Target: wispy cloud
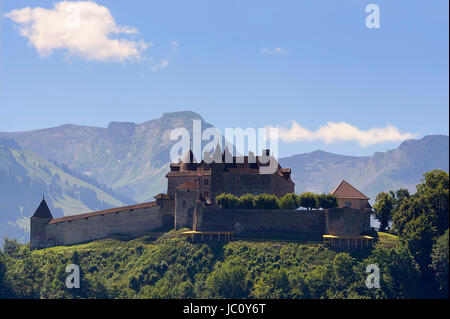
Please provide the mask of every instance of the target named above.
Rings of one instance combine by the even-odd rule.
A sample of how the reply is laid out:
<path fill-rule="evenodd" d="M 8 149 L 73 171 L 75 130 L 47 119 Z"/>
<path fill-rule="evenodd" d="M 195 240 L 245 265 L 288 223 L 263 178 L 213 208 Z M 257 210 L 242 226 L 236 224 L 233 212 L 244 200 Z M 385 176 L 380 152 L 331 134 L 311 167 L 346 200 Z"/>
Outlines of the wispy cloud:
<path fill-rule="evenodd" d="M 169 61 L 167 60 L 162 60 L 161 62 L 153 65 L 152 70 L 154 72 L 165 68 L 169 65 Z"/>
<path fill-rule="evenodd" d="M 282 47 L 277 47 L 272 49 L 268 48 L 262 48 L 261 51 L 264 54 L 274 55 L 277 54 L 282 54 L 287 52 L 286 50 L 281 48 Z"/>
<path fill-rule="evenodd" d="M 178 49 L 179 45 L 177 41 L 171 41 L 170 44 L 173 50 L 176 51 Z"/>
<path fill-rule="evenodd" d="M 281 140 L 288 143 L 303 141 L 322 141 L 328 144 L 332 143 L 350 141 L 356 142 L 363 147 L 389 142 L 398 142 L 415 137 L 415 134 L 407 133 L 402 133 L 394 126 L 390 125 L 382 128 L 374 127 L 367 130 L 362 130 L 357 127 L 344 122 L 329 122 L 314 131 L 309 130 L 303 127 L 293 120 L 290 128 L 282 127 L 278 127 L 278 135 Z M 274 126 L 268 126 L 269 128 Z"/>
<path fill-rule="evenodd" d="M 20 34 L 29 40 L 29 44 L 35 47 L 41 57 L 50 56 L 54 50 L 66 50 L 69 55 L 77 56 L 90 61 L 112 62 L 137 61 L 143 60 L 142 53 L 153 44 L 126 38 L 124 36 L 134 36 L 139 33 L 135 27 L 117 25 L 109 9 L 92 1 L 78 1 L 74 2 L 62 1 L 54 4 L 53 8 L 49 9 L 38 7 L 32 8 L 28 7 L 11 11 L 4 16 L 16 22 L 15 27 L 19 30 Z"/>

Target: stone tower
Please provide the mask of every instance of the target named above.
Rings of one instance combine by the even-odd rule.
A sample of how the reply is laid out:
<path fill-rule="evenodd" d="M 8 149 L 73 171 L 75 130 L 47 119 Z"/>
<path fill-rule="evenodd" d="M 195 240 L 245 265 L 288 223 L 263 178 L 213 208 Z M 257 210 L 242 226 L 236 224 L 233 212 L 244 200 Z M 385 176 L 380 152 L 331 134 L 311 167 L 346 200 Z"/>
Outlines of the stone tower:
<path fill-rule="evenodd" d="M 45 229 L 45 227 L 53 217 L 45 200 L 45 198 L 43 198 L 39 206 L 31 218 L 30 225 L 30 249 L 35 249 L 42 248 L 47 246 L 47 239 Z"/>
<path fill-rule="evenodd" d="M 192 180 L 183 183 L 176 188 L 175 203 L 175 229 L 179 229 L 185 227 L 192 227 L 194 211 L 196 202 L 199 197 L 199 185 L 198 180 Z"/>

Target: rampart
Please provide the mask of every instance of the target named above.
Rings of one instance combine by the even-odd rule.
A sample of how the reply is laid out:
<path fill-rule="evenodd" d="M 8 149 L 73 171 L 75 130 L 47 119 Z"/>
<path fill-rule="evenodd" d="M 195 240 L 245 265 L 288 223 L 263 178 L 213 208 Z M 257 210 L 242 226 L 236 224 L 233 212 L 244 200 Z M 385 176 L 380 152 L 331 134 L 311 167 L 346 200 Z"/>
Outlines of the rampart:
<path fill-rule="evenodd" d="M 84 217 L 82 216 L 65 217 L 58 219 L 54 219 L 44 226 L 43 230 L 40 234 L 40 241 L 33 241 L 41 247 L 31 247 L 34 248 L 48 247 L 62 245 L 70 245 L 80 243 L 111 237 L 116 235 L 127 236 L 138 236 L 148 232 L 164 228 L 169 228 L 173 226 L 173 214 L 169 214 L 165 211 L 161 210 L 159 206 L 154 206 L 122 211 L 100 213 Z"/>
<path fill-rule="evenodd" d="M 330 234 L 342 236 L 357 236 L 370 229 L 370 216 L 368 212 L 352 209 L 343 208 L 324 210 L 260 210 L 208 208 L 197 205 L 194 218 L 195 220 L 194 228 L 199 231 L 224 230 L 234 231 L 238 233 L 249 232 L 276 232 L 299 233 L 318 238 L 325 234 Z"/>

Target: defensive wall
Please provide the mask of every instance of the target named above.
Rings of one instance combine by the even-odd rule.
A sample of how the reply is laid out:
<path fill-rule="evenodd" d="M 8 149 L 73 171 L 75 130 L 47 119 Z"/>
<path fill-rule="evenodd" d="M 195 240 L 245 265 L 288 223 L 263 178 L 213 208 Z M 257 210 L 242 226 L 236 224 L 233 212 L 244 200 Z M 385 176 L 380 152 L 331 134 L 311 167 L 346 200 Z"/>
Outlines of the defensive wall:
<path fill-rule="evenodd" d="M 276 232 L 297 233 L 320 239 L 325 234 L 344 236 L 358 236 L 365 232 L 370 230 L 370 212 L 347 208 L 340 208 L 324 210 L 274 210 L 252 209 L 234 209 L 206 208 L 202 205 L 196 205 L 194 220 L 194 230 L 203 231 L 226 230 L 238 233 L 265 232 Z"/>
<path fill-rule="evenodd" d="M 136 207 L 125 210 L 112 210 L 101 211 L 94 214 L 84 214 L 52 219 L 38 223 L 32 221 L 31 236 L 30 244 L 32 249 L 62 245 L 71 245 L 110 237 L 118 235 L 127 236 L 137 236 L 160 229 L 167 229 L 173 226 L 173 214 L 163 209 L 154 202 L 141 207 Z"/>

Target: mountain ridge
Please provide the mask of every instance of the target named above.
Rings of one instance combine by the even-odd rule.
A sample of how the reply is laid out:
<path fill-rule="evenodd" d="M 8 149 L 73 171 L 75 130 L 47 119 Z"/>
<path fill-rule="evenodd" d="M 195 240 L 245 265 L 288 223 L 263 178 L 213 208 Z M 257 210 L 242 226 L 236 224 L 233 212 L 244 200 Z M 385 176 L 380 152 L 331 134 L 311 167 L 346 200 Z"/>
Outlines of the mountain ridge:
<path fill-rule="evenodd" d="M 296 192 L 308 191 L 323 192 L 329 192 L 344 178 L 354 186 L 367 194 L 373 200 L 378 192 L 407 187 L 413 193 L 423 173 L 433 169 L 449 170 L 449 137 L 445 135 L 427 135 L 420 139 L 412 139 L 402 142 L 397 148 L 388 150 L 384 152 L 376 152 L 371 156 L 350 156 L 331 153 L 319 150 L 308 153 L 299 154 L 279 159 L 280 165 L 292 168 L 292 177 L 296 185 Z"/>
<path fill-rule="evenodd" d="M 192 135 L 192 120 L 201 120 L 203 129 L 213 127 L 195 112 L 164 113 L 161 117 L 140 123 L 111 121 L 106 128 L 67 124 L 51 128 L 20 132 L 0 132 L 0 178 L 0 194 L 9 192 L 9 184 L 18 186 L 16 194 L 5 196 L 0 203 L 4 216 L 6 207 L 14 206 L 12 211 L 8 210 L 8 218 L 3 218 L 0 210 L 0 221 L 4 226 L 21 220 L 22 226 L 34 211 L 42 194 L 42 190 L 47 193 L 52 211 L 57 215 L 80 213 L 132 203 L 151 201 L 156 194 L 164 192 L 167 186 L 165 175 L 169 170 L 171 146 L 176 142 L 170 140 L 170 131 L 177 127 L 185 127 Z M 370 156 L 351 156 L 319 150 L 278 159 L 281 165 L 292 169 L 292 178 L 296 184 L 296 192 L 312 191 L 317 193 L 330 192 L 344 179 L 350 183 L 374 201 L 377 193 L 393 189 L 408 188 L 412 193 L 425 172 L 435 169 L 449 170 L 449 137 L 445 135 L 427 135 L 422 138 L 404 141 L 396 148 L 381 152 L 375 152 Z M 75 179 L 77 187 L 67 187 L 64 181 Z M 59 175 L 64 175 L 63 182 L 52 179 L 55 172 Z M 41 166 L 30 166 L 29 162 L 39 162 Z M 85 187 L 91 190 L 81 191 Z"/>

